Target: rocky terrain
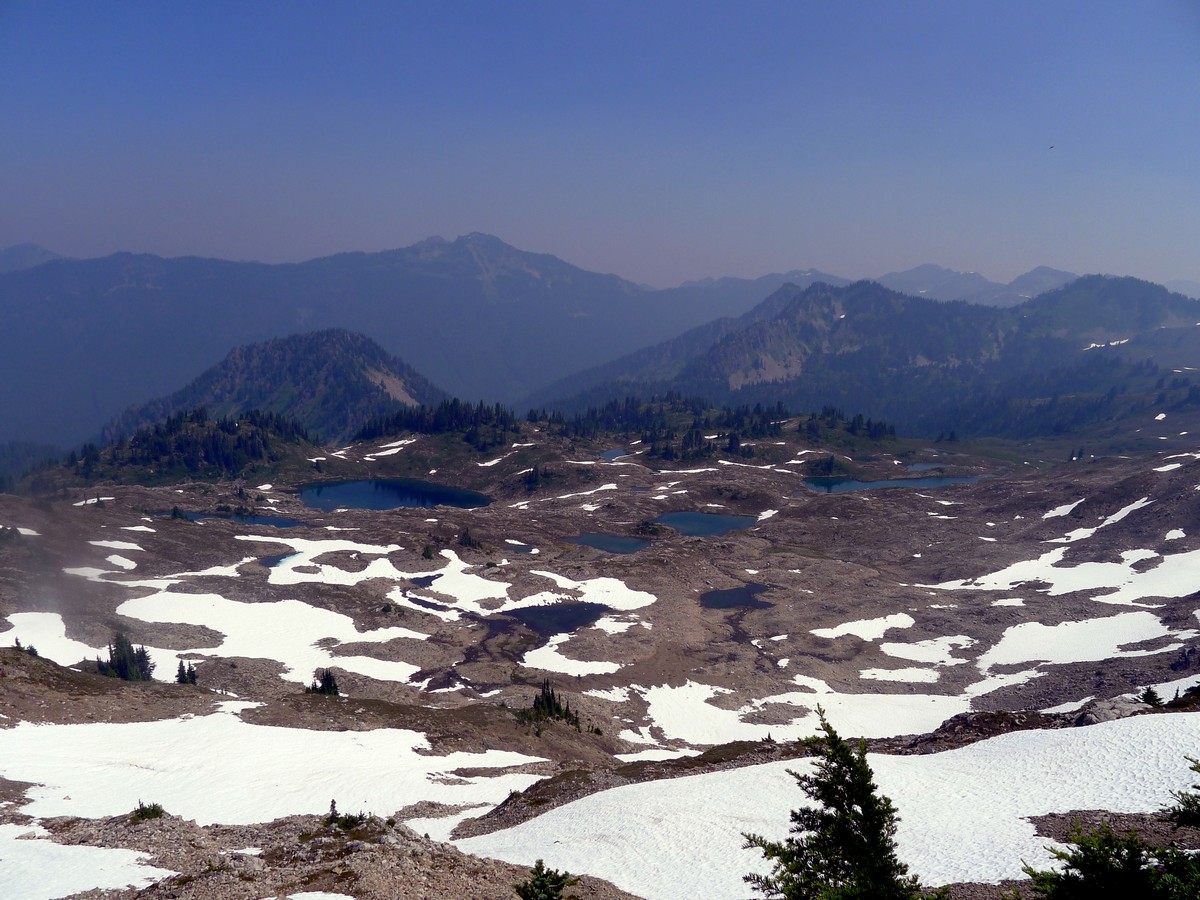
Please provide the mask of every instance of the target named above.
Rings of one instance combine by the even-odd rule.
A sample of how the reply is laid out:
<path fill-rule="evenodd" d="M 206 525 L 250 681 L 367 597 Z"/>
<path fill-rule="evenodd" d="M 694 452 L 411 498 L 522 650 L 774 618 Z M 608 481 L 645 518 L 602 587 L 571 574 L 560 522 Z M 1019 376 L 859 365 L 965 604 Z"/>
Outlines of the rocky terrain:
<path fill-rule="evenodd" d="M 465 792 L 459 799 L 420 789 L 362 810 L 375 817 L 348 831 L 321 824 L 330 798 L 315 788 L 305 807 L 237 825 L 176 807 L 164 796 L 129 796 L 105 814 L 49 814 L 49 806 L 26 806 L 32 769 L 5 765 L 0 824 L 42 826 L 61 843 L 136 849 L 178 875 L 143 889 L 143 896 L 259 896 L 298 890 L 340 891 L 352 896 L 503 896 L 528 868 L 471 858 L 441 841 L 505 828 L 590 793 L 616 786 L 789 758 L 812 728 L 818 702 L 842 733 L 864 736 L 880 753 L 931 753 L 1016 729 L 1066 728 L 1152 710 L 1129 696 L 1155 684 L 1168 693 L 1200 679 L 1193 554 L 1198 552 L 1197 458 L 1183 436 L 1164 434 L 1162 453 L 1062 463 L 1030 448 L 988 449 L 895 442 L 871 453 L 836 454 L 847 473 L 863 479 L 958 477 L 963 483 L 824 494 L 803 485 L 803 474 L 830 449 L 808 444 L 793 423 L 780 438 L 687 464 L 650 460 L 635 440 L 601 459 L 612 446 L 530 433 L 487 455 L 465 453 L 429 436 L 328 450 L 318 462 L 325 479 L 423 477 L 485 492 L 493 502 L 480 508 L 321 509 L 306 505 L 299 489 L 317 474 L 300 469 L 270 484 L 104 485 L 47 499 L 0 495 L 0 644 L 34 644 L 40 655 L 0 650 L 0 725 L 15 735 L 23 722 L 76 727 L 201 720 L 331 735 L 419 734 L 416 759 L 476 754 L 426 783 Z M 122 683 L 90 671 L 117 630 L 148 648 L 162 682 Z M 677 511 L 743 516 L 725 533 L 691 536 L 655 519 Z M 524 717 L 545 678 L 579 722 Z M 594 533 L 646 541 L 636 552 L 613 553 L 570 541 Z M 296 520 L 295 528 L 189 515 L 223 510 Z M 325 667 L 335 672 L 341 697 L 306 694 L 303 688 Z M 139 800 L 162 800 L 169 816 L 131 825 L 128 814 Z M 609 885 L 584 882 L 580 897 L 628 897 Z M 180 661 L 196 667 L 196 685 L 170 683 Z M 465 794 L 489 783 L 512 785 L 494 799 Z M 955 887 L 955 897 L 995 896 L 995 887 Z"/>

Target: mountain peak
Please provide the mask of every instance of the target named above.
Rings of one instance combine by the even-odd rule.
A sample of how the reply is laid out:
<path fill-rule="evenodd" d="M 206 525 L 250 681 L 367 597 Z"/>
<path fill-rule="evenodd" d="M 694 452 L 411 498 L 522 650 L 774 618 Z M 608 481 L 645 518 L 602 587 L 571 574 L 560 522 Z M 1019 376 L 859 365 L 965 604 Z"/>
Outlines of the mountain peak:
<path fill-rule="evenodd" d="M 454 243 L 479 247 L 500 248 L 511 250 L 516 249 L 498 237 L 487 233 L 479 232 L 472 232 L 466 235 L 459 236 Z"/>
<path fill-rule="evenodd" d="M 235 347 L 225 358 L 175 394 L 129 410 L 104 430 L 109 439 L 188 409 L 205 407 L 215 416 L 240 415 L 251 408 L 286 415 L 327 439 L 347 439 L 370 419 L 392 413 L 402 405 L 433 404 L 447 396 L 409 366 L 389 354 L 368 337 L 339 327 Z"/>
<path fill-rule="evenodd" d="M 888 273 L 874 280 L 880 284 L 901 293 L 941 300 L 952 300 L 965 299 L 975 295 L 1002 288 L 999 284 L 992 282 L 976 272 L 961 272 L 930 263 L 926 263 L 904 271 Z"/>

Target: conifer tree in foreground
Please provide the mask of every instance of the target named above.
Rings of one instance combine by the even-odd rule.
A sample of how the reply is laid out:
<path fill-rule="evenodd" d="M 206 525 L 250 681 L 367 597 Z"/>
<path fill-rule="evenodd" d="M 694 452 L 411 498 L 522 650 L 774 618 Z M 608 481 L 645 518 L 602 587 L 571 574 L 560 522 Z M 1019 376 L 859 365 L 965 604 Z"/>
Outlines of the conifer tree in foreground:
<path fill-rule="evenodd" d="M 1028 865 L 1022 867 L 1031 880 L 1034 894 L 1052 900 L 1193 900 L 1200 895 L 1200 860 L 1190 853 L 1171 847 L 1152 847 L 1133 831 L 1118 836 L 1105 822 L 1085 833 L 1077 823 L 1068 835 L 1069 849 L 1047 847 L 1058 862 L 1057 868 L 1039 871 Z M 1014 890 L 1001 893 L 1004 900 L 1021 900 L 1021 895 Z"/>
<path fill-rule="evenodd" d="M 769 875 L 750 873 L 743 878 L 753 889 L 769 897 L 790 900 L 916 900 L 946 897 L 946 890 L 924 893 L 916 877 L 907 874 L 907 866 L 898 859 L 894 839 L 899 818 L 890 800 L 877 792 L 863 742 L 854 750 L 829 724 L 821 707 L 817 709 L 824 736 L 810 739 L 819 756 L 809 776 L 790 771 L 805 795 L 818 805 L 792 810 L 790 835 L 783 842 L 771 841 L 760 835 L 744 834 L 746 848 L 758 848 L 774 868 Z"/>
<path fill-rule="evenodd" d="M 1190 791 L 1172 791 L 1172 796 L 1175 801 L 1173 805 L 1163 810 L 1167 817 L 1176 827 L 1187 826 L 1195 827 L 1200 826 L 1200 784 L 1193 784 Z M 1192 757 L 1186 757 L 1190 764 L 1190 769 L 1195 773 L 1200 774 L 1200 760 Z"/>

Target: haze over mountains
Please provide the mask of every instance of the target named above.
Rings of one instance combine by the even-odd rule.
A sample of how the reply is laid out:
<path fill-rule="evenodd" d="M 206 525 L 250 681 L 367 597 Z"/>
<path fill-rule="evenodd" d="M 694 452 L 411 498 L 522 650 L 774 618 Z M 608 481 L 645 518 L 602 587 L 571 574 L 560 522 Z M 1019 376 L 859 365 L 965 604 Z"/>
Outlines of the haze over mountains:
<path fill-rule="evenodd" d="M 72 444 L 94 436 L 107 421 L 111 435 L 168 410 L 203 402 L 219 412 L 244 408 L 250 398 L 278 411 L 296 399 L 290 387 L 256 382 L 266 366 L 286 381 L 302 370 L 326 385 L 335 380 L 381 366 L 414 389 L 413 400 L 451 395 L 517 405 L 604 399 L 630 387 L 711 393 L 714 400 L 781 399 L 804 408 L 836 401 L 929 430 L 950 408 L 1012 370 L 1021 317 L 999 310 L 1074 281 L 1073 274 L 1040 266 L 1006 285 L 929 264 L 852 287 L 847 279 L 807 268 L 750 279 L 722 278 L 657 290 L 576 267 L 549 255 L 523 252 L 490 235 L 471 234 L 450 242 L 436 237 L 393 252 L 345 254 L 285 265 L 127 254 L 73 261 L 29 244 L 0 251 L 0 410 L 0 439 Z M 379 346 L 369 350 L 348 336 L 334 343 L 366 366 L 350 361 L 317 363 L 284 362 L 277 344 L 265 363 L 258 350 L 230 354 L 232 348 L 328 329 L 347 329 L 367 336 Z M 1022 356 L 1031 366 L 1082 350 L 1091 312 L 1085 302 L 1052 349 L 1042 335 L 1036 351 Z M 311 396 L 300 417 L 316 432 L 331 438 L 349 434 L 358 404 L 325 395 L 325 402 L 346 412 L 339 421 L 315 410 Z M 1154 293 L 1153 304 L 1178 304 L 1161 288 L 1117 278 L 1105 290 Z M 1120 341 L 1143 329 L 1138 322 L 1120 321 L 1100 337 Z M 934 409 L 921 398 L 934 389 L 947 391 Z M 827 316 L 849 302 L 847 321 L 831 322 Z M 804 290 L 819 282 L 825 288 L 801 301 Z M 866 315 L 866 297 L 878 306 Z M 926 386 L 914 393 L 909 378 Z M 964 299 L 971 305 L 933 302 Z"/>
<path fill-rule="evenodd" d="M 724 293 L 702 290 L 689 304 L 672 303 L 670 293 L 649 291 L 617 277 L 584 271 L 550 256 L 519 251 L 490 236 L 474 234 L 449 242 L 435 238 L 395 252 L 345 254 L 291 266 L 124 254 L 93 260 L 52 262 L 0 276 L 0 306 L 7 324 L 0 336 L 0 406 L 4 411 L 0 439 L 81 440 L 127 406 L 175 391 L 237 346 L 291 334 L 341 326 L 365 333 L 446 390 L 463 398 L 514 401 L 542 384 L 670 336 L 730 311 Z M 734 312 L 743 311 L 762 297 L 753 297 Z"/>
<path fill-rule="evenodd" d="M 995 306 L 1011 306 L 1020 304 L 1042 293 L 1062 286 L 1076 279 L 1076 274 L 1043 266 L 1039 266 L 1006 284 L 994 283 L 976 272 L 964 273 L 931 264 L 925 264 L 905 271 L 888 273 L 874 280 L 897 292 L 939 300 L 962 300 L 972 303 Z"/>
<path fill-rule="evenodd" d="M 34 267 L 48 261 L 65 258 L 58 254 L 36 244 L 30 243 L 23 243 L 0 249 L 0 273 L 18 271 Z"/>

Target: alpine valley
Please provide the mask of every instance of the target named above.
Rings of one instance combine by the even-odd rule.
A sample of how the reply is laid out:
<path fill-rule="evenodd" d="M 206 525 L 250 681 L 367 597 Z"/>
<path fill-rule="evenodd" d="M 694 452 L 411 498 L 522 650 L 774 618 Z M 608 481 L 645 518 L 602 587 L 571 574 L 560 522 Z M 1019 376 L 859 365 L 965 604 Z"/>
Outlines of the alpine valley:
<path fill-rule="evenodd" d="M 743 835 L 782 839 L 801 797 L 789 770 L 807 774 L 822 714 L 843 736 L 864 739 L 877 785 L 899 810 L 898 854 L 922 883 L 959 900 L 1033 894 L 1023 863 L 1046 869 L 1075 823 L 1132 826 L 1149 842 L 1200 850 L 1200 830 L 1174 827 L 1161 811 L 1197 777 L 1188 765 L 1200 741 L 1200 301 L 1141 280 L 1038 268 L 1006 285 L 930 265 L 856 282 L 812 270 L 654 290 L 478 235 L 283 266 L 127 255 L 73 261 L 28 244 L 0 253 L 0 478 L 0 878 L 6 897 L 371 898 L 510 898 L 538 860 L 580 876 L 578 898 L 738 898 L 749 893 L 743 876 L 769 868 Z"/>

